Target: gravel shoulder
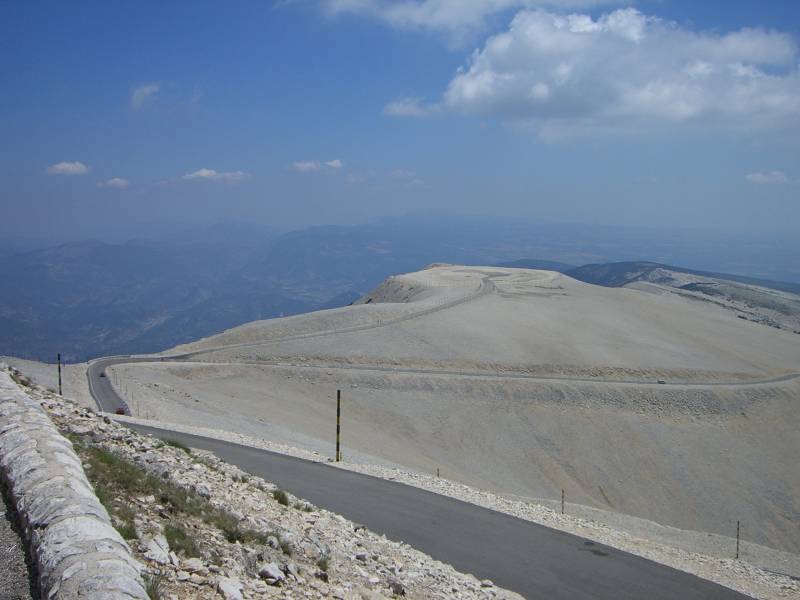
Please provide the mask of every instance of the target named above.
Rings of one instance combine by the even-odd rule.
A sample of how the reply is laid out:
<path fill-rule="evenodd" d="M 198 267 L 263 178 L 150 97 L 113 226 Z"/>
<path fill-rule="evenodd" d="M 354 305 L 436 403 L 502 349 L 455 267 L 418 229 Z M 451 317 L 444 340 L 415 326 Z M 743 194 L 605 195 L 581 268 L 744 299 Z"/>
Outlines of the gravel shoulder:
<path fill-rule="evenodd" d="M 31 565 L 28 559 L 25 545 L 20 534 L 19 524 L 16 513 L 4 486 L 0 483 L 0 492 L 2 496 L 4 513 L 0 521 L 0 600 L 33 600 L 38 597 L 35 568 Z"/>

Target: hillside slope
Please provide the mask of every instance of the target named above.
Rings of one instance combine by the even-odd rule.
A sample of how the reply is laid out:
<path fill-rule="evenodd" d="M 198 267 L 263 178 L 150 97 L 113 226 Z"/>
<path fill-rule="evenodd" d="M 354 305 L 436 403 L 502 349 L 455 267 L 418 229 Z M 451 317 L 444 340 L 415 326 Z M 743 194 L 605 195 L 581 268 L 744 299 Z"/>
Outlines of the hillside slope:
<path fill-rule="evenodd" d="M 726 307 L 668 292 L 653 294 L 636 289 L 597 287 L 554 272 L 501 268 L 443 266 L 392 278 L 350 307 L 249 324 L 174 350 L 188 353 L 183 362 L 114 366 L 114 377 L 132 391 L 146 413 L 167 421 L 218 427 L 331 452 L 332 402 L 336 388 L 344 389 L 344 441 L 348 458 L 403 465 L 431 473 L 439 468 L 450 477 L 479 487 L 531 497 L 557 498 L 563 488 L 572 501 L 653 520 L 676 527 L 730 534 L 737 519 L 746 524 L 746 539 L 792 551 L 800 551 L 800 469 L 795 458 L 800 448 L 800 384 L 794 374 L 800 364 L 800 335 L 740 319 Z"/>
<path fill-rule="evenodd" d="M 800 284 L 771 281 L 733 275 L 700 271 L 647 262 L 623 262 L 604 264 L 591 264 L 566 271 L 568 275 L 585 282 L 612 287 L 628 287 L 661 294 L 665 292 L 715 304 L 730 311 L 739 318 L 800 334 Z"/>

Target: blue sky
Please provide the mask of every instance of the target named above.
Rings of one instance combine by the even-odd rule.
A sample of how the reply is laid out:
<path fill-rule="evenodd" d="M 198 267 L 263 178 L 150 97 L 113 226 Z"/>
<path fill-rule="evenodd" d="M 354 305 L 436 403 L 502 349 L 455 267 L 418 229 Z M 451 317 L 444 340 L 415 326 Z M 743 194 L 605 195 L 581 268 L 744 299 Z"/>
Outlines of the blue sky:
<path fill-rule="evenodd" d="M 0 225 L 0 236 L 20 235 L 19 222 L 36 224 L 24 233 L 72 238 L 139 235 L 149 227 L 200 223 L 223 218 L 244 219 L 286 227 L 363 221 L 379 216 L 424 211 L 507 215 L 564 222 L 695 227 L 789 233 L 796 231 L 800 213 L 800 5 L 796 2 L 643 0 L 636 2 L 577 0 L 300 0 L 277 2 L 7 2 L 0 5 L 0 61 L 3 84 L 0 99 L 0 207 L 7 216 Z"/>

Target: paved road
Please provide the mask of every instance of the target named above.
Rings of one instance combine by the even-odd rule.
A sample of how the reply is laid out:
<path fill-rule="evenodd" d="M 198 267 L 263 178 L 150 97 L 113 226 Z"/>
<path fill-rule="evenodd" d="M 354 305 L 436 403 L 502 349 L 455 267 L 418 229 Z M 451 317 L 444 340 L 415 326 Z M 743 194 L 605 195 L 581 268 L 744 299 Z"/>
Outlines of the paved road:
<path fill-rule="evenodd" d="M 517 592 L 530 599 L 661 600 L 734 600 L 748 597 L 696 577 L 600 544 L 503 514 L 405 485 L 343 470 L 322 464 L 226 442 L 139 425 L 126 424 L 136 430 L 213 452 L 225 460 L 319 506 L 329 509 L 392 539 L 403 541 L 443 562 Z"/>
<path fill-rule="evenodd" d="M 609 384 L 640 387 L 669 387 L 692 388 L 721 387 L 748 387 L 770 385 L 800 378 L 800 373 L 794 372 L 768 378 L 727 381 L 663 381 L 635 379 L 607 379 L 596 377 L 577 377 L 537 375 L 515 372 L 495 372 L 394 367 L 385 367 L 369 365 L 326 363 L 312 363 L 304 362 L 300 364 L 281 361 L 260 360 L 256 361 L 240 360 L 227 362 L 214 360 L 213 365 L 226 365 L 278 366 L 300 369 L 322 370 L 326 371 L 341 370 L 429 376 L 442 376 L 462 378 L 532 380 L 543 383 L 578 383 Z M 164 359 L 168 361 L 203 363 L 200 359 L 196 361 L 171 356 Z"/>
<path fill-rule="evenodd" d="M 749 387 L 770 385 L 800 378 L 800 373 L 789 373 L 768 378 L 739 381 L 684 382 L 678 381 L 660 383 L 629 379 L 604 379 L 581 377 L 560 377 L 533 375 L 521 373 L 493 373 L 388 367 L 360 365 L 322 364 L 304 364 L 300 365 L 266 361 L 237 361 L 230 364 L 251 364 L 257 366 L 276 366 L 318 370 L 344 370 L 429 376 L 441 376 L 486 379 L 534 380 L 544 383 L 582 383 L 623 385 L 629 386 L 693 388 L 720 387 Z M 200 362 L 191 359 L 202 353 L 194 353 L 165 356 L 114 357 L 99 359 L 91 363 L 87 371 L 89 386 L 93 396 L 103 410 L 114 413 L 121 409 L 124 414 L 131 414 L 126 402 L 117 395 L 109 379 L 103 375 L 108 367 L 117 364 L 144 362 Z"/>
<path fill-rule="evenodd" d="M 212 452 L 246 471 L 262 477 L 298 496 L 344 516 L 392 539 L 403 541 L 441 561 L 481 578 L 490 578 L 498 585 L 515 591 L 530 599 L 663 600 L 740 600 L 748 597 L 699 578 L 587 540 L 510 516 L 412 487 L 266 451 L 203 437 L 129 424 L 134 429 Z M 114 391 L 108 378 L 99 376 L 111 364 L 154 361 L 147 357 L 118 357 L 94 362 L 89 371 L 90 389 L 100 407 L 109 412 L 127 408 Z"/>
<path fill-rule="evenodd" d="M 106 377 L 106 369 L 111 366 L 117 364 L 144 362 L 158 362 L 160 357 L 125 357 L 113 357 L 101 359 L 92 362 L 87 369 L 87 376 L 90 393 L 100 408 L 105 412 L 116 413 L 120 411 L 124 414 L 131 414 L 127 403 L 119 397 L 112 385 L 110 378 Z"/>

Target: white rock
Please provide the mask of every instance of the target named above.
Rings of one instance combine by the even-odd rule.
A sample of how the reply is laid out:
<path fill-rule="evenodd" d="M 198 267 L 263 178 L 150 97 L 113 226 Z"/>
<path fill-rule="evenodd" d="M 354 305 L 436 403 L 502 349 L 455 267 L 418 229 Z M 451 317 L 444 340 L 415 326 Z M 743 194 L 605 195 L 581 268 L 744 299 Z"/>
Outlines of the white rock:
<path fill-rule="evenodd" d="M 204 570 L 204 565 L 201 559 L 197 558 L 191 558 L 184 560 L 181 564 L 181 569 L 189 573 L 193 573 Z"/>
<path fill-rule="evenodd" d="M 278 583 L 284 579 L 285 577 L 279 566 L 276 563 L 272 562 L 263 565 L 259 570 L 259 576 L 266 580 L 269 583 Z"/>
<path fill-rule="evenodd" d="M 240 581 L 234 578 L 220 577 L 217 581 L 217 591 L 227 600 L 243 600 L 242 591 L 242 585 Z"/>
<path fill-rule="evenodd" d="M 152 537 L 147 536 L 143 538 L 142 543 L 144 550 L 144 556 L 148 559 L 162 565 L 170 564 L 169 551 L 169 546 L 165 536 L 158 534 Z"/>

